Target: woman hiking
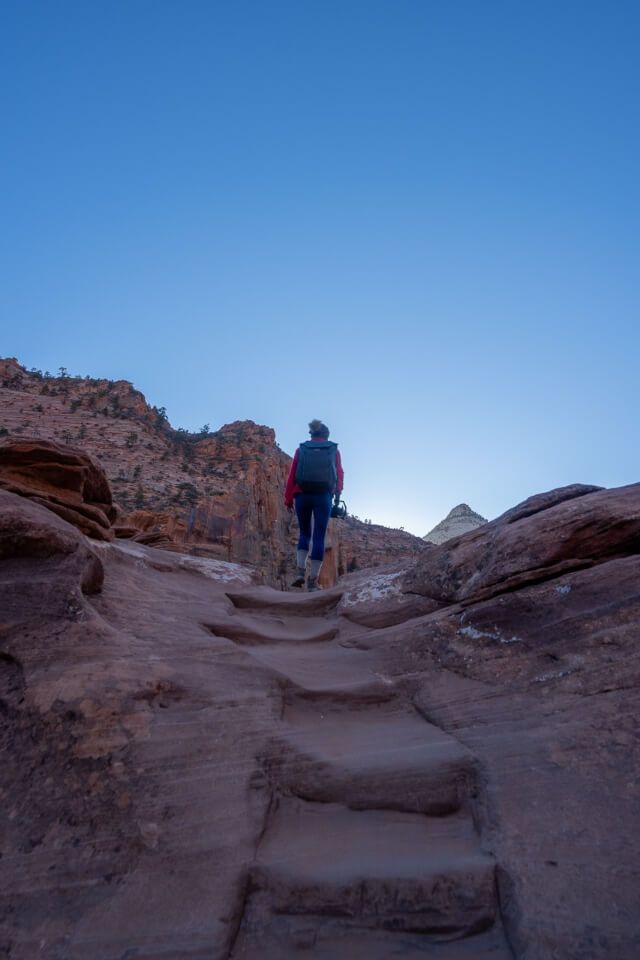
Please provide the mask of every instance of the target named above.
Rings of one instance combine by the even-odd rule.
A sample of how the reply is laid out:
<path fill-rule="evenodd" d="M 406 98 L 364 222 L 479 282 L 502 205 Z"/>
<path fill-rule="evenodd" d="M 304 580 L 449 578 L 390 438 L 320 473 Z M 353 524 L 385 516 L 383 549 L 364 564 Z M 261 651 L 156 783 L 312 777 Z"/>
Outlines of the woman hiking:
<path fill-rule="evenodd" d="M 297 547 L 297 575 L 291 586 L 299 587 L 305 584 L 306 562 L 311 540 L 310 568 L 307 583 L 308 591 L 317 590 L 317 579 L 324 555 L 324 541 L 334 496 L 337 505 L 342 492 L 344 477 L 338 445 L 328 440 L 330 430 L 322 421 L 315 419 L 309 423 L 310 440 L 301 443 L 293 459 L 286 486 L 284 500 L 286 508 L 292 512 L 295 505 L 300 531 L 300 535 Z"/>

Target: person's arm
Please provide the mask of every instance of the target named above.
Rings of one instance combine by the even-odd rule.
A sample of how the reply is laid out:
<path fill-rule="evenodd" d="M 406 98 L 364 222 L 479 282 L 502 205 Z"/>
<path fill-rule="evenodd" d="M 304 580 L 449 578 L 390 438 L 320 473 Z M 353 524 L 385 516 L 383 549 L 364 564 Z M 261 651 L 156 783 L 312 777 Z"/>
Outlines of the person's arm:
<path fill-rule="evenodd" d="M 295 481 L 298 462 L 299 451 L 297 449 L 289 472 L 284 495 L 284 500 L 285 506 L 289 509 L 293 507 L 294 493 L 294 489 L 296 485 Z"/>
<path fill-rule="evenodd" d="M 335 495 L 338 499 L 342 493 L 344 484 L 344 473 L 339 449 L 336 453 L 336 461 L 337 481 Z"/>

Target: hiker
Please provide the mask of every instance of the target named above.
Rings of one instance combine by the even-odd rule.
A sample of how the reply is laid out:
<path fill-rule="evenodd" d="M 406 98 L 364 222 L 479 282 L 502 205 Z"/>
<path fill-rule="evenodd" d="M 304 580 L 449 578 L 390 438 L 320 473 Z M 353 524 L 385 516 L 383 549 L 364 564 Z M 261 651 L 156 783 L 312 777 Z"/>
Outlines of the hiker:
<path fill-rule="evenodd" d="M 291 586 L 300 588 L 305 582 L 306 562 L 311 540 L 310 570 L 306 588 L 311 591 L 317 590 L 317 579 L 324 555 L 324 541 L 332 506 L 332 498 L 338 504 L 342 493 L 344 477 L 338 445 L 328 440 L 330 431 L 322 421 L 315 419 L 309 423 L 310 440 L 301 443 L 294 457 L 287 481 L 284 497 L 285 507 L 292 512 L 295 505 L 300 531 L 300 535 L 297 547 L 297 575 Z"/>

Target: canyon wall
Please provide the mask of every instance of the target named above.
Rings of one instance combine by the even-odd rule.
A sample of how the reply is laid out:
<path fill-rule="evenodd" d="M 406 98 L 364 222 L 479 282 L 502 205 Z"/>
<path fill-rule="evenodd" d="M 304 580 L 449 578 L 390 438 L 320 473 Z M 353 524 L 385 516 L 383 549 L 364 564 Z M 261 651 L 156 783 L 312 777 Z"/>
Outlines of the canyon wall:
<path fill-rule="evenodd" d="M 170 426 L 163 408 L 150 407 L 143 395 L 128 382 L 68 376 L 64 370 L 57 376 L 23 368 L 15 359 L 0 360 L 0 440 L 45 440 L 81 449 L 101 464 L 111 485 L 117 514 L 115 536 L 140 538 L 147 543 L 254 566 L 274 585 L 286 586 L 293 573 L 297 523 L 283 506 L 283 490 L 292 459 L 277 446 L 274 429 L 248 421 L 232 422 L 213 432 L 190 433 Z M 417 557 L 424 547 L 422 540 L 405 532 L 350 519 L 332 522 L 328 538 L 329 549 L 324 576 L 325 584 L 351 570 Z"/>

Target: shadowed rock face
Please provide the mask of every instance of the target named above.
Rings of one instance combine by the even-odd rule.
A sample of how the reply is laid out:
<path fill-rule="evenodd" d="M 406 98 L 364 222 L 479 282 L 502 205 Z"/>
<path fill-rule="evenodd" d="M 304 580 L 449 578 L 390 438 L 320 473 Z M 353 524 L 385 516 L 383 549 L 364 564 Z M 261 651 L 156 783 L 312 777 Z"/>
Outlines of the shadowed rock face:
<path fill-rule="evenodd" d="M 73 527 L 38 504 L 0 489 L 0 561 L 7 586 L 3 592 L 2 617 L 8 617 L 13 609 L 24 615 L 33 615 L 49 604 L 58 612 L 60 603 L 76 594 L 78 586 L 86 594 L 99 592 L 103 581 L 102 562 L 88 546 L 85 538 Z M 37 569 L 48 572 L 39 582 L 33 575 Z M 35 568 L 28 564 L 29 560 L 39 560 L 39 566 Z M 28 595 L 34 604 L 24 598 Z"/>
<path fill-rule="evenodd" d="M 536 543 L 522 560 L 523 537 L 502 540 L 501 567 L 469 535 L 454 546 L 468 564 L 472 548 L 479 566 L 477 593 L 458 600 L 433 576 L 440 599 L 432 599 L 422 564 L 443 548 L 431 548 L 410 576 L 425 593 L 404 593 L 409 578 L 401 566 L 350 575 L 336 588 L 303 596 L 254 585 L 246 568 L 162 551 L 126 541 L 92 545 L 72 526 L 28 500 L 0 491 L 0 792 L 0 947 L 11 960 L 110 960 L 127 957 L 185 960 L 289 960 L 305 954 L 318 960 L 510 960 L 636 960 L 640 954 L 639 705 L 640 554 L 633 550 L 638 488 L 565 495 L 553 492 L 505 515 L 503 527 L 544 530 L 543 513 L 568 511 L 554 526 L 569 532 L 567 556 Z M 518 572 L 546 568 L 546 575 L 530 582 Z M 588 558 L 590 564 L 558 569 L 559 562 Z"/>

